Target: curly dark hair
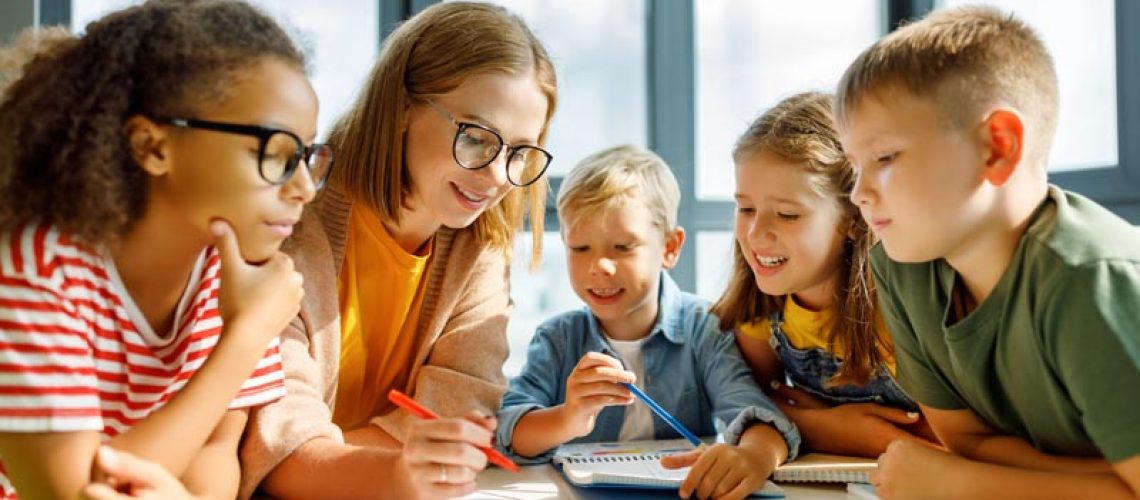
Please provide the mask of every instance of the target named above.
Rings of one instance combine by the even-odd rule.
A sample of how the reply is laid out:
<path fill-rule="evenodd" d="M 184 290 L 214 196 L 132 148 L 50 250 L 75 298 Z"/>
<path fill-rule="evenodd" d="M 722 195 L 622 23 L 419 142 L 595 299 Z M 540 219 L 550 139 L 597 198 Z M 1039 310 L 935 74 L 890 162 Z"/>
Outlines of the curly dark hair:
<path fill-rule="evenodd" d="M 5 89 L 0 106 L 0 231 L 11 231 L 21 224 L 36 221 L 50 223 L 86 243 L 96 244 L 117 239 L 126 233 L 144 211 L 147 197 L 147 177 L 131 157 L 124 125 L 131 115 L 193 116 L 205 106 L 222 101 L 239 70 L 271 57 L 305 70 L 305 59 L 291 39 L 272 19 L 244 2 L 227 0 L 152 0 L 142 5 L 118 11 L 89 24 L 81 37 L 44 44 L 43 50 L 22 67 L 22 75 Z"/>

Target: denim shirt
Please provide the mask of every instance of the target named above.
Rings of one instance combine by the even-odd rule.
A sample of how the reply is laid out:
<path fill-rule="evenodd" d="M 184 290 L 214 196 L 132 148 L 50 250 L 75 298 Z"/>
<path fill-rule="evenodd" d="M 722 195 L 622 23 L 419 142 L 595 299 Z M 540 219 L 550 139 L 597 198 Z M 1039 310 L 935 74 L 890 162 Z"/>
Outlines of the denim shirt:
<path fill-rule="evenodd" d="M 828 385 L 829 380 L 841 369 L 842 361 L 833 354 L 821 348 L 799 349 L 793 346 L 783 330 L 783 312 L 775 312 L 770 318 L 771 335 L 768 341 L 781 360 L 787 377 L 793 386 L 812 394 L 832 404 L 855 403 L 876 403 L 911 411 L 919 411 L 917 404 L 903 391 L 885 365 L 880 365 L 864 385 L 847 384 L 837 385 Z"/>
<path fill-rule="evenodd" d="M 798 430 L 759 389 L 736 346 L 733 335 L 719 330 L 717 317 L 708 311 L 708 303 L 695 295 L 682 292 L 668 275 L 662 271 L 658 297 L 659 309 L 657 320 L 643 346 L 644 378 L 637 383 L 647 394 L 698 436 L 709 436 L 723 432 L 726 443 L 737 444 L 742 432 L 755 422 L 770 423 L 782 434 L 789 448 L 789 460 L 795 457 L 800 441 Z M 567 379 L 582 356 L 589 352 L 599 352 L 620 359 L 607 342 L 597 319 L 587 307 L 549 319 L 539 326 L 529 346 L 526 363 L 520 374 L 512 380 L 502 402 L 496 435 L 498 446 L 522 463 L 542 463 L 552 458 L 553 450 L 530 459 L 513 454 L 512 438 L 517 421 L 529 411 L 559 405 L 565 401 Z M 597 416 L 590 435 L 575 439 L 570 443 L 617 441 L 624 420 L 625 406 L 607 406 Z M 667 424 L 654 415 L 654 439 L 669 439 L 681 437 Z"/>

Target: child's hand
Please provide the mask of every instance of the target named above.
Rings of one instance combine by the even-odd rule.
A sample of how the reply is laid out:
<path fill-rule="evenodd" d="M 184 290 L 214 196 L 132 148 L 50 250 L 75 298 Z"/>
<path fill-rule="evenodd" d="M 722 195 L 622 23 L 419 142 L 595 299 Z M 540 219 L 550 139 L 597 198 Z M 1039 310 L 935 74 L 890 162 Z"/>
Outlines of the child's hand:
<path fill-rule="evenodd" d="M 804 435 L 810 448 L 833 453 L 862 456 L 876 456 L 886 449 L 887 445 L 896 440 L 914 440 L 918 438 L 900 427 L 916 423 L 920 418 L 920 414 L 872 403 L 847 403 L 824 410 L 812 411 L 809 429 Z"/>
<path fill-rule="evenodd" d="M 721 443 L 709 447 L 703 446 L 691 451 L 662 458 L 661 465 L 669 470 L 691 466 L 692 468 L 680 488 L 679 493 L 683 499 L 695 494 L 697 498 L 732 499 L 740 499 L 761 488 L 776 465 L 770 456 L 766 458 L 759 453 L 740 447 Z"/>
<path fill-rule="evenodd" d="M 582 357 L 567 380 L 566 400 L 563 406 L 567 417 L 567 422 L 573 434 L 578 437 L 587 435 L 592 431 L 597 414 L 606 406 L 615 405 L 627 405 L 633 402 L 633 397 L 629 390 L 618 383 L 634 383 L 637 377 L 631 372 L 624 370 L 620 362 L 612 357 L 596 352 L 589 352 Z"/>
<path fill-rule="evenodd" d="M 221 285 L 219 293 L 219 307 L 223 322 L 227 325 L 241 324 L 242 328 L 262 336 L 266 345 L 271 338 L 279 334 L 299 312 L 301 299 L 303 295 L 301 274 L 295 271 L 292 259 L 281 252 L 276 253 L 266 262 L 256 265 L 248 264 L 242 256 L 235 233 L 227 222 L 215 219 L 210 227 L 216 238 L 215 245 L 219 250 L 221 261 Z"/>
<path fill-rule="evenodd" d="M 97 455 L 98 466 L 104 476 L 103 481 L 89 484 L 82 490 L 81 497 L 89 500 L 164 499 L 189 499 L 193 498 L 185 489 L 180 481 L 158 463 L 139 458 L 126 452 L 116 450 L 107 446 L 101 446 Z"/>
<path fill-rule="evenodd" d="M 402 450 L 400 461 L 405 471 L 403 484 L 398 486 L 397 498 L 446 498 L 467 495 L 476 489 L 476 474 L 486 468 L 488 458 L 478 447 L 489 447 L 497 422 L 495 418 L 472 411 L 463 418 L 451 418 L 415 421 L 408 430 Z"/>
<path fill-rule="evenodd" d="M 870 479 L 875 486 L 876 494 L 883 499 L 900 498 L 933 498 L 941 496 L 952 496 L 952 490 L 958 482 L 955 475 L 966 460 L 941 450 L 918 440 L 906 439 L 891 442 L 884 453 L 879 457 L 877 470 L 871 472 Z"/>

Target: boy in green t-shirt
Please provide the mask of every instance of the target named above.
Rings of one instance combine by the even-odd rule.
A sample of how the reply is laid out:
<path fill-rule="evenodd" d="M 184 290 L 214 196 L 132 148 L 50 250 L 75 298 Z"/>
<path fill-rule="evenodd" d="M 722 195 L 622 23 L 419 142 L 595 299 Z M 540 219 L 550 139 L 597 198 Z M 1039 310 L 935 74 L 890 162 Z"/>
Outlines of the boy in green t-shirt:
<path fill-rule="evenodd" d="M 872 258 L 880 303 L 896 345 L 900 384 L 921 404 L 932 428 L 953 454 L 912 441 L 891 443 L 873 479 L 882 497 L 988 497 L 1129 498 L 1140 495 L 1140 231 L 1086 198 L 1047 184 L 1046 164 L 1057 115 L 1057 85 L 1051 57 L 1034 31 L 1015 18 L 986 7 L 939 11 L 880 40 L 858 57 L 840 82 L 837 107 L 843 146 L 859 170 L 852 198 L 881 241 Z"/>

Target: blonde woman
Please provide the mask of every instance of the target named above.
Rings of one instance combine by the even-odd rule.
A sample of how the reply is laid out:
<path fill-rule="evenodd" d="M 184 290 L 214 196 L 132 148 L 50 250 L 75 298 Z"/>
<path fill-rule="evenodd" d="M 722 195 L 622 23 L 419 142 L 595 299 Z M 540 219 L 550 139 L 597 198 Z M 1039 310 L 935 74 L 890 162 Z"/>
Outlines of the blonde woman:
<path fill-rule="evenodd" d="M 289 395 L 253 416 L 243 451 L 243 497 L 258 488 L 277 497 L 363 498 L 372 495 L 444 497 L 472 492 L 476 473 L 487 465 L 477 446 L 490 446 L 496 408 L 507 383 L 500 369 L 507 355 L 505 331 L 511 305 L 508 290 L 508 260 L 513 237 L 528 217 L 535 236 L 533 260 L 539 258 L 546 179 L 542 178 L 552 156 L 541 148 L 557 100 L 554 69 L 543 47 L 520 19 L 493 5 L 446 2 L 424 10 L 392 33 L 355 107 L 337 124 L 329 140 L 338 150 L 338 171 L 290 241 L 293 257 L 306 278 L 306 297 L 300 315 L 281 337 Z M 385 400 L 389 389 L 400 389 L 446 418 L 435 421 L 417 421 Z"/>

